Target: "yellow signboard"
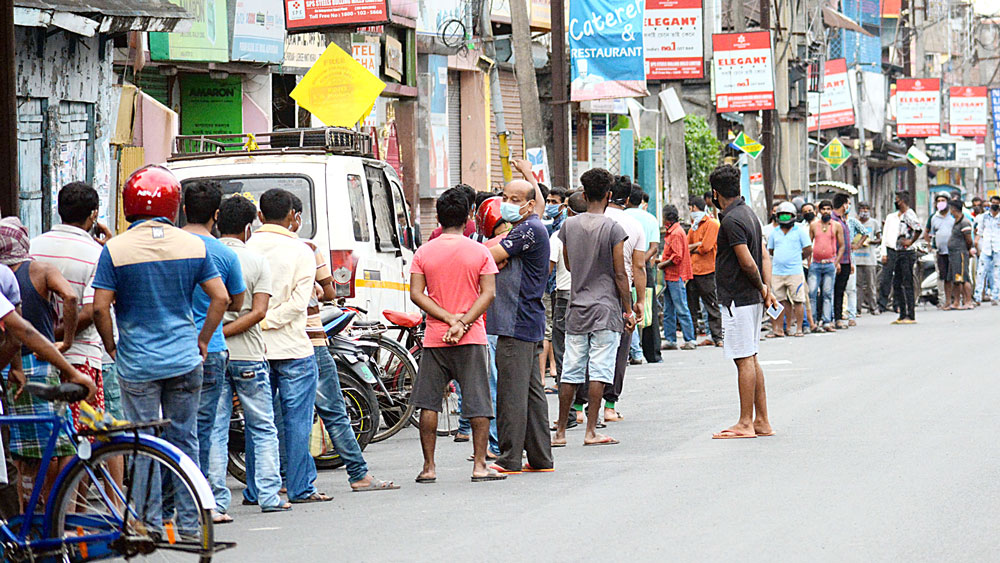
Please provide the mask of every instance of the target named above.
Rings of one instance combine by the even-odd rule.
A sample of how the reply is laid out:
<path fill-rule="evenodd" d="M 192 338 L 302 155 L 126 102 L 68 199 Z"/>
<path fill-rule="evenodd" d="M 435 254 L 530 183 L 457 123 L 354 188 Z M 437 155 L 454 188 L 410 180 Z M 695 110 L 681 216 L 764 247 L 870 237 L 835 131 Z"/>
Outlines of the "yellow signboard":
<path fill-rule="evenodd" d="M 309 111 L 328 126 L 352 127 L 370 113 L 378 96 L 385 89 L 385 84 L 351 56 L 335 44 L 331 43 L 302 79 L 290 95 L 302 107 Z"/>

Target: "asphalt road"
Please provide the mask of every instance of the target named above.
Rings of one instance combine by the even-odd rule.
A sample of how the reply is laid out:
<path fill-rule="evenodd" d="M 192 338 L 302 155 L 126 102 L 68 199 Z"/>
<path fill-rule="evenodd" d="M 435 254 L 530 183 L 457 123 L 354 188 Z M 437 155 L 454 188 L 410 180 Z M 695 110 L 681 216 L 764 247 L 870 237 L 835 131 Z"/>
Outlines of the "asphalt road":
<path fill-rule="evenodd" d="M 470 445 L 439 440 L 437 484 L 414 484 L 421 462 L 417 432 L 412 428 L 365 451 L 373 473 L 403 485 L 399 491 L 351 494 L 343 470 L 321 472 L 317 486 L 336 497 L 331 503 L 296 506 L 291 513 L 261 514 L 254 508 L 234 506 L 236 523 L 217 528 L 217 538 L 239 542 L 236 550 L 218 555 L 220 561 L 299 561 L 323 559 L 356 561 L 539 560 L 806 561 L 995 561 L 1000 483 L 997 476 L 1000 388 L 995 358 L 1000 308 L 985 307 L 968 313 L 918 309 L 916 326 L 889 326 L 892 316 L 863 317 L 857 327 L 844 332 L 762 342 L 761 362 L 765 369 L 771 417 L 777 436 L 747 440 L 711 440 L 711 434 L 735 422 L 738 412 L 735 369 L 716 349 L 664 352 L 665 363 L 630 367 L 620 408 L 626 420 L 609 425 L 607 432 L 622 441 L 617 447 L 582 448 L 582 428 L 569 431 L 570 446 L 556 451 L 555 473 L 513 475 L 503 482 L 471 483 Z"/>

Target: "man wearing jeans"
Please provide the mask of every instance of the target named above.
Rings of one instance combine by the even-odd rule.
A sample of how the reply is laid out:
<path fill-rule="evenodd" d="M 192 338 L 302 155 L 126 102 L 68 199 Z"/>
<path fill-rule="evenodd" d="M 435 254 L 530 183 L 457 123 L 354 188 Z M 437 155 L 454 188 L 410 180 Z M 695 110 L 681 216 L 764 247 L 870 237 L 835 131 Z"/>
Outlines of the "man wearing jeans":
<path fill-rule="evenodd" d="M 277 432 L 275 424 L 268 367 L 259 322 L 265 317 L 271 294 L 271 272 L 265 257 L 246 249 L 245 243 L 250 235 L 250 226 L 256 217 L 256 206 L 244 197 L 234 196 L 223 202 L 219 211 L 217 226 L 221 235 L 220 242 L 233 251 L 237 257 L 246 287 L 247 298 L 238 313 L 230 312 L 225 315 L 223 329 L 229 354 L 226 370 L 219 385 L 208 472 L 217 507 L 217 522 L 232 521 L 227 514 L 231 498 L 226 482 L 228 459 L 228 446 L 233 390 L 238 395 L 243 412 L 247 458 L 247 490 L 253 490 L 252 499 L 259 499 L 262 512 L 276 512 L 289 509 L 290 505 L 282 502 L 278 495 L 281 486 Z"/>
<path fill-rule="evenodd" d="M 833 221 L 832 215 L 833 209 L 831 201 L 825 200 L 819 203 L 820 219 L 810 224 L 810 237 L 813 241 L 812 261 L 809 270 L 809 280 L 810 296 L 817 321 L 821 321 L 826 332 L 834 332 L 834 296 L 835 278 L 841 267 L 840 263 L 844 250 L 844 239 L 843 230 L 839 222 Z M 817 332 L 820 330 L 818 326 L 811 329 Z"/>
<path fill-rule="evenodd" d="M 229 301 L 225 287 L 201 239 L 173 226 L 181 200 L 181 186 L 172 173 L 162 167 L 150 166 L 136 171 L 126 182 L 122 195 L 125 217 L 131 224 L 128 231 L 108 241 L 101 253 L 94 281 L 94 319 L 107 353 L 116 360 L 125 417 L 132 422 L 146 422 L 163 418 L 171 421 L 161 436 L 197 462 L 199 454 L 197 417 L 202 379 L 202 365 L 213 333 L 221 320 Z M 196 287 L 202 287 L 209 299 L 204 323 L 199 333 L 193 315 L 193 297 Z M 181 533 L 192 533 L 197 525 L 194 507 L 178 506 L 181 512 L 178 522 Z M 118 348 L 114 339 L 111 315 L 112 301 L 120 333 Z M 159 514 L 147 519 L 152 526 L 160 525 Z M 157 483 L 133 484 L 133 488 L 158 487 Z"/>
<path fill-rule="evenodd" d="M 246 290 L 239 261 L 235 252 L 212 236 L 222 198 L 221 190 L 215 183 L 199 182 L 185 188 L 183 209 L 187 222 L 183 230 L 199 237 L 204 242 L 206 249 L 227 289 L 230 300 L 229 311 L 239 311 L 242 307 Z M 212 446 L 211 440 L 219 399 L 222 392 L 228 358 L 228 351 L 220 324 L 213 333 L 208 349 L 208 354 L 203 364 L 203 379 L 198 418 L 199 456 L 198 463 L 204 475 L 209 476 L 209 453 Z M 193 312 L 196 325 L 203 324 L 209 302 L 208 295 L 196 288 L 193 303 Z M 217 516 L 217 524 L 228 519 L 223 516 Z"/>
<path fill-rule="evenodd" d="M 559 388 L 559 414 L 556 433 L 552 442 L 553 448 L 566 446 L 565 434 L 570 407 L 579 387 L 587 381 L 589 371 L 587 427 L 584 439 L 585 446 L 618 444 L 614 438 L 596 433 L 600 402 L 605 386 L 614 381 L 616 357 L 622 336 L 635 327 L 636 315 L 632 308 L 631 292 L 624 264 L 624 242 L 627 236 L 620 224 L 604 214 L 614 177 L 605 169 L 588 170 L 581 177 L 588 206 L 587 212 L 568 219 L 559 234 L 567 269 L 572 272 L 572 289 L 566 323 L 566 347 L 563 372 Z"/>
<path fill-rule="evenodd" d="M 975 292 L 974 296 L 976 303 L 980 303 L 987 287 L 990 291 L 990 300 L 994 306 L 1000 305 L 1000 196 L 993 195 L 990 199 L 989 210 L 976 217 L 976 234 L 975 245 L 978 249 L 979 255 Z"/>
<path fill-rule="evenodd" d="M 271 390 L 282 419 L 279 436 L 283 438 L 286 457 L 288 500 L 293 503 L 322 502 L 333 499 L 315 489 L 316 467 L 309 450 L 309 436 L 311 432 L 318 376 L 313 347 L 306 333 L 307 306 L 313 291 L 316 265 L 313 253 L 290 228 L 299 221 L 301 214 L 293 210 L 293 195 L 285 190 L 275 188 L 267 191 L 259 197 L 259 217 L 264 224 L 247 242 L 247 248 L 264 255 L 272 272 L 272 295 L 266 315 L 261 325 L 270 371 Z"/>
<path fill-rule="evenodd" d="M 667 350 L 677 350 L 676 337 L 677 324 L 680 323 L 684 342 L 680 349 L 693 350 L 697 348 L 695 331 L 687 299 L 687 291 L 685 283 L 691 280 L 693 276 L 687 236 L 679 223 L 679 212 L 674 205 L 669 204 L 664 207 L 665 236 L 662 256 L 657 266 L 664 272 L 665 283 L 663 321 L 664 335 Z"/>

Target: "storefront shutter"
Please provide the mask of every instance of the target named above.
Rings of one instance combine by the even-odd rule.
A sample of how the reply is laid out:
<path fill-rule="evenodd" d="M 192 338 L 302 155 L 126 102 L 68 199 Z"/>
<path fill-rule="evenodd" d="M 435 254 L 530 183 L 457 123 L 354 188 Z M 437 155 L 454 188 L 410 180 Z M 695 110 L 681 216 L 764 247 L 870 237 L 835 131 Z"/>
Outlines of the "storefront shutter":
<path fill-rule="evenodd" d="M 462 150 L 461 143 L 461 127 L 462 123 L 460 75 L 459 71 L 450 70 L 448 74 L 448 104 L 447 108 L 448 118 L 448 151 L 449 185 L 452 186 L 461 183 L 462 160 L 461 155 Z"/>

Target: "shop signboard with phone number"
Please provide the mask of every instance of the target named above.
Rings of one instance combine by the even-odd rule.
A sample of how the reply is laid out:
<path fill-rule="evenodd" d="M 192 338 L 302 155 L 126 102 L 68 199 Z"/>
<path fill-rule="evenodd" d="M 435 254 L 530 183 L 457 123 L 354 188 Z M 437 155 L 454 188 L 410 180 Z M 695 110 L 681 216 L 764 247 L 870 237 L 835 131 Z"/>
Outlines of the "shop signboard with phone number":
<path fill-rule="evenodd" d="M 286 27 L 289 33 L 333 27 L 353 27 L 389 23 L 388 0 L 284 0 L 286 20 Z"/>

